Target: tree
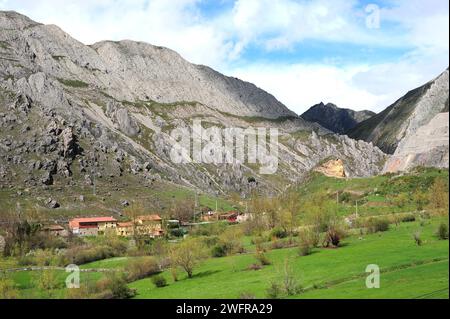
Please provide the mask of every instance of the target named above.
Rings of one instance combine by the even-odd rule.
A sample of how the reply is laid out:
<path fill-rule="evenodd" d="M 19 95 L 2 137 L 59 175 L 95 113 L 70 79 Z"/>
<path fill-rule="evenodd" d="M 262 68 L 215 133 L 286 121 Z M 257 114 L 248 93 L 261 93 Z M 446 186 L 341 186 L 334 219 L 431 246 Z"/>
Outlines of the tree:
<path fill-rule="evenodd" d="M 50 269 L 48 270 L 43 270 L 39 272 L 35 282 L 36 287 L 41 291 L 45 292 L 48 296 L 50 298 L 52 297 L 55 289 L 59 286 L 60 282 L 59 282 L 55 271 Z"/>
<path fill-rule="evenodd" d="M 394 199 L 394 201 L 398 207 L 402 208 L 406 206 L 406 205 L 409 201 L 410 200 L 409 196 L 405 193 L 399 193 Z"/>
<path fill-rule="evenodd" d="M 178 220 L 186 222 L 190 222 L 194 217 L 195 206 L 195 202 L 191 199 L 185 199 L 173 204 L 170 213 L 172 217 Z"/>
<path fill-rule="evenodd" d="M 416 190 L 413 195 L 413 200 L 418 210 L 421 211 L 423 210 L 428 201 L 428 198 L 426 193 L 420 190 Z"/>
<path fill-rule="evenodd" d="M 448 212 L 449 208 L 449 188 L 448 183 L 442 178 L 436 178 L 430 190 L 429 196 L 430 206 L 433 209 Z"/>
<path fill-rule="evenodd" d="M 14 299 L 18 298 L 18 291 L 15 285 L 14 281 L 4 276 L 0 276 L 0 299 Z"/>
<path fill-rule="evenodd" d="M 194 269 L 198 264 L 202 260 L 206 257 L 205 249 L 200 240 L 196 239 L 188 239 L 175 246 L 170 252 L 170 259 L 172 266 L 179 267 L 183 269 L 187 274 L 189 278 L 192 278 Z"/>

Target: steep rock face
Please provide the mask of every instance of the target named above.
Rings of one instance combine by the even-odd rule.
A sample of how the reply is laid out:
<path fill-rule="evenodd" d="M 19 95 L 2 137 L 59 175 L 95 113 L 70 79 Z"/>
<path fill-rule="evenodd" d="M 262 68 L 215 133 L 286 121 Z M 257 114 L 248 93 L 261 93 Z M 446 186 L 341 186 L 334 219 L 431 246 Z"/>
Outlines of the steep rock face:
<path fill-rule="evenodd" d="M 414 133 L 409 135 L 400 142 L 393 156 L 388 159 L 386 163 L 383 172 L 389 172 L 406 171 L 417 166 L 449 168 L 449 112 L 437 114 L 430 122 L 422 126 Z"/>
<path fill-rule="evenodd" d="M 370 111 L 355 111 L 348 109 L 342 109 L 331 103 L 325 104 L 322 102 L 313 106 L 300 116 L 308 121 L 317 123 L 333 132 L 340 134 L 343 134 L 350 129 L 354 128 L 357 124 L 375 115 L 375 113 Z"/>
<path fill-rule="evenodd" d="M 173 51 L 130 41 L 97 43 L 90 48 L 73 39 L 57 27 L 38 24 L 16 13 L 0 12 L 0 170 L 0 188 L 23 187 L 45 191 L 94 188 L 99 192 L 101 184 L 105 197 L 111 192 L 140 188 L 142 193 L 159 185 L 165 190 L 170 184 L 216 194 L 235 192 L 246 194 L 256 187 L 263 192 L 278 192 L 299 181 L 320 162 L 332 155 L 343 159 L 346 176 L 368 176 L 379 173 L 387 156 L 372 144 L 336 135 L 316 124 L 295 116 L 271 96 L 248 83 L 224 76 L 206 67 L 189 64 Z M 261 174 L 259 169 L 261 165 L 237 162 L 214 165 L 202 163 L 174 163 L 170 154 L 176 141 L 171 135 L 173 128 L 186 128 L 191 135 L 193 120 L 201 120 L 204 127 L 275 128 L 279 130 L 279 162 L 276 174 L 268 175 Z"/>
<path fill-rule="evenodd" d="M 327 176 L 339 178 L 341 178 L 345 177 L 345 175 L 344 162 L 340 159 L 336 159 L 338 160 L 330 160 L 322 164 L 318 167 L 315 170 L 322 173 Z"/>
<path fill-rule="evenodd" d="M 421 127 L 425 125 L 439 113 L 448 111 L 449 83 L 449 73 L 448 69 L 435 79 L 420 87 L 409 92 L 382 112 L 361 123 L 347 133 L 350 137 L 367 141 L 375 144 L 386 153 L 393 154 L 402 140 L 411 136 Z"/>
<path fill-rule="evenodd" d="M 169 49 L 126 40 L 117 42 L 105 41 L 88 46 L 77 41 L 56 26 L 38 24 L 14 12 L 2 12 L 1 25 L 3 42 L 21 65 L 32 70 L 38 70 L 75 85 L 89 85 L 98 89 L 120 101 L 146 101 L 151 100 L 163 103 L 183 101 L 196 101 L 221 111 L 242 116 L 257 116 L 269 118 L 276 118 L 286 116 L 297 117 L 294 113 L 268 93 L 247 82 L 235 78 L 227 77 L 207 67 L 192 64 L 183 59 L 179 54 Z M 14 72 L 11 65 L 5 72 Z"/>

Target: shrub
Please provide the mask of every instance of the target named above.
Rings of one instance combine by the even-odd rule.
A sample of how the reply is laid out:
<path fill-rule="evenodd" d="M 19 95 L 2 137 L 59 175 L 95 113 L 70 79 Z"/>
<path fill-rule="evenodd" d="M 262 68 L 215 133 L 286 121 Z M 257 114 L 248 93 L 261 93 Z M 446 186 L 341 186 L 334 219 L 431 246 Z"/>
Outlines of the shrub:
<path fill-rule="evenodd" d="M 78 264 L 78 265 L 103 259 L 109 258 L 114 256 L 113 250 L 109 247 L 105 246 L 93 247 L 88 246 L 84 247 L 77 246 L 66 251 L 66 256 L 69 261 L 74 264 Z"/>
<path fill-rule="evenodd" d="M 249 271 L 250 270 L 258 270 L 262 269 L 262 265 L 254 263 L 248 266 Z"/>
<path fill-rule="evenodd" d="M 157 273 L 160 272 L 160 267 L 158 261 L 153 257 L 141 257 L 132 260 L 128 263 L 127 267 L 128 273 L 127 278 L 129 281 L 133 281 L 144 278 Z"/>
<path fill-rule="evenodd" d="M 19 266 L 27 266 L 36 265 L 36 263 L 33 257 L 29 255 L 24 255 L 26 256 L 20 256 L 17 261 Z"/>
<path fill-rule="evenodd" d="M 287 231 L 285 229 L 278 227 L 277 227 L 273 229 L 272 230 L 270 234 L 272 238 L 277 238 L 279 239 L 286 238 L 288 235 Z"/>
<path fill-rule="evenodd" d="M 401 220 L 403 222 L 414 222 L 416 219 L 414 215 L 410 214 L 407 215 L 402 217 Z"/>
<path fill-rule="evenodd" d="M 281 286 L 277 283 L 273 281 L 272 281 L 270 285 L 267 289 L 267 297 L 270 299 L 278 299 L 280 296 L 282 292 Z"/>
<path fill-rule="evenodd" d="M 228 249 L 226 245 L 222 244 L 218 244 L 214 246 L 212 250 L 212 256 L 215 257 L 223 257 L 227 255 L 227 251 Z"/>
<path fill-rule="evenodd" d="M 387 231 L 389 228 L 389 222 L 387 219 L 383 218 L 369 218 L 366 224 L 366 226 L 368 233 L 373 233 Z"/>
<path fill-rule="evenodd" d="M 19 296 L 19 292 L 13 280 L 10 279 L 2 276 L 0 276 L 0 299 L 15 299 Z"/>
<path fill-rule="evenodd" d="M 323 245 L 326 247 L 332 246 L 334 247 L 338 247 L 340 243 L 340 242 L 345 235 L 344 231 L 343 230 L 336 227 L 331 227 L 326 233 Z"/>
<path fill-rule="evenodd" d="M 295 242 L 294 240 L 290 241 L 292 240 L 285 241 L 287 240 L 276 240 L 272 242 L 271 247 L 273 249 L 280 249 L 292 246 Z"/>
<path fill-rule="evenodd" d="M 315 234 L 313 231 L 304 229 L 305 230 L 300 231 L 299 234 L 298 238 L 299 242 L 299 253 L 301 256 L 305 256 L 311 254 L 312 250 L 314 247 L 316 241 Z"/>
<path fill-rule="evenodd" d="M 238 299 L 256 299 L 255 295 L 253 293 L 249 292 L 243 292 L 239 294 Z"/>
<path fill-rule="evenodd" d="M 110 291 L 112 300 L 113 299 L 126 299 L 131 298 L 135 296 L 136 292 L 134 289 L 130 289 L 127 285 L 124 277 L 116 274 L 112 274 L 107 280 L 104 284 L 105 284 L 105 288 Z"/>
<path fill-rule="evenodd" d="M 159 288 L 164 287 L 168 284 L 167 283 L 166 278 L 161 275 L 156 275 L 151 278 L 152 283 L 157 287 Z"/>
<path fill-rule="evenodd" d="M 185 233 L 184 229 L 180 228 L 174 228 L 176 229 L 171 229 L 170 231 L 170 235 L 174 237 L 183 237 Z"/>
<path fill-rule="evenodd" d="M 413 237 L 416 244 L 416 245 L 421 246 L 422 244 L 421 234 L 418 230 L 416 233 L 414 233 Z"/>
<path fill-rule="evenodd" d="M 294 276 L 293 271 L 288 261 L 288 259 L 287 258 L 284 262 L 284 271 L 283 275 L 282 288 L 284 292 L 287 296 L 295 295 L 300 293 L 304 290 L 303 289 Z"/>
<path fill-rule="evenodd" d="M 265 254 L 261 252 L 258 252 L 255 254 L 255 258 L 259 261 L 261 265 L 270 265 L 271 263 L 271 262 Z"/>
<path fill-rule="evenodd" d="M 437 234 L 439 239 L 441 240 L 445 240 L 449 238 L 449 232 L 448 225 L 444 223 L 441 223 L 438 228 Z"/>

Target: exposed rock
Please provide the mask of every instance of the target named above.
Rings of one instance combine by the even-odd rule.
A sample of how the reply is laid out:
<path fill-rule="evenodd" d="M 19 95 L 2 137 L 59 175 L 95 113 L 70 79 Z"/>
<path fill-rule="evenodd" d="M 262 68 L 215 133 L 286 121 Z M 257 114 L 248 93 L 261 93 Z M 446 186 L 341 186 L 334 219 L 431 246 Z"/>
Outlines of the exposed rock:
<path fill-rule="evenodd" d="M 389 172 L 406 171 L 417 166 L 449 168 L 449 113 L 438 113 L 428 124 L 419 128 L 415 133 L 408 136 L 402 140 L 393 156 L 389 158 L 384 167 L 384 172 Z"/>
<path fill-rule="evenodd" d="M 55 209 L 60 207 L 60 204 L 55 200 L 51 198 L 48 198 L 45 203 L 48 208 Z"/>
<path fill-rule="evenodd" d="M 340 158 L 335 160 L 330 160 L 322 164 L 318 167 L 315 170 L 322 173 L 327 176 L 333 177 L 342 178 L 346 176 L 343 162 Z"/>
<path fill-rule="evenodd" d="M 53 178 L 50 172 L 45 172 L 41 179 L 41 183 L 45 185 L 52 185 L 53 183 Z"/>
<path fill-rule="evenodd" d="M 380 113 L 367 120 L 362 122 L 354 128 L 349 131 L 348 135 L 353 138 L 372 142 L 385 152 L 391 154 L 395 152 L 397 147 L 402 140 L 411 136 L 422 126 L 427 124 L 439 113 L 444 112 L 448 112 L 449 88 L 449 71 L 448 69 L 435 79 L 422 86 L 411 91 Z"/>
<path fill-rule="evenodd" d="M 369 111 L 356 111 L 349 109 L 342 109 L 331 103 L 325 104 L 322 102 L 313 106 L 301 115 L 302 118 L 308 121 L 317 123 L 333 132 L 340 134 L 343 134 L 350 129 L 354 128 L 359 123 L 373 116 L 376 113 Z"/>

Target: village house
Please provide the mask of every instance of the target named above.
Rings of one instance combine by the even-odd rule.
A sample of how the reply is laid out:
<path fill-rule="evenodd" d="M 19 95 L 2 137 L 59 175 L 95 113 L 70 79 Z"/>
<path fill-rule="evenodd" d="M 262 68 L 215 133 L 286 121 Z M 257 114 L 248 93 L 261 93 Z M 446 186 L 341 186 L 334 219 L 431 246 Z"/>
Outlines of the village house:
<path fill-rule="evenodd" d="M 49 235 L 57 237 L 64 237 L 68 236 L 68 232 L 65 228 L 60 225 L 55 225 L 46 225 L 41 228 L 41 231 Z"/>
<path fill-rule="evenodd" d="M 139 234 L 144 235 L 148 235 L 151 237 L 159 237 L 163 235 L 162 219 L 159 215 L 153 214 L 154 215 L 149 215 L 139 216 L 136 220 L 136 226 L 137 224 L 136 230 Z"/>
<path fill-rule="evenodd" d="M 109 231 L 115 230 L 117 226 L 117 220 L 112 217 L 90 217 L 88 218 L 76 218 L 69 221 L 69 227 L 73 234 L 81 236 L 95 236 L 104 234 Z"/>
<path fill-rule="evenodd" d="M 129 237 L 135 235 L 144 236 L 148 236 L 152 238 L 159 237 L 163 235 L 162 219 L 159 215 L 152 214 L 154 215 L 149 215 L 139 216 L 135 218 L 134 222 L 131 221 L 127 222 L 121 222 L 117 223 L 116 233 L 120 236 Z"/>
<path fill-rule="evenodd" d="M 119 222 L 117 223 L 116 232 L 118 236 L 129 237 L 133 236 L 133 228 L 134 230 L 133 223 L 131 222 Z"/>
<path fill-rule="evenodd" d="M 235 223 L 239 214 L 237 211 L 230 211 L 230 212 L 223 214 L 219 215 L 219 220 L 225 220 L 229 222 L 230 223 Z"/>

